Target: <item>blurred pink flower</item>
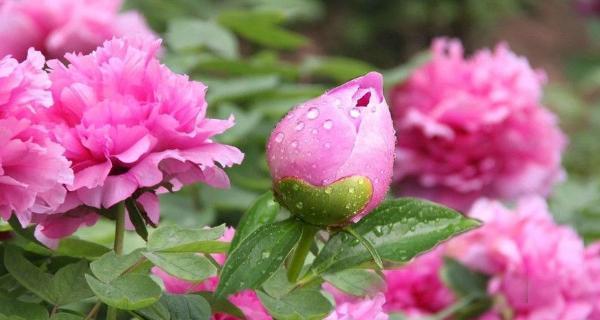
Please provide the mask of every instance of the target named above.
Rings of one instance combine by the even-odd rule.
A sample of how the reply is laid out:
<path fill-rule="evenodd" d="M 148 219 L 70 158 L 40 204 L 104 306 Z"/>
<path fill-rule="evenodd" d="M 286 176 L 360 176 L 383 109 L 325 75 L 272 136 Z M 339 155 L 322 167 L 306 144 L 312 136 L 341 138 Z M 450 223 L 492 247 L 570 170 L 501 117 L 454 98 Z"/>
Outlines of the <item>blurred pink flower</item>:
<path fill-rule="evenodd" d="M 600 16 L 600 1 L 598 0 L 576 0 L 575 3 L 576 10 L 583 15 L 594 17 L 595 16 Z"/>
<path fill-rule="evenodd" d="M 69 161 L 63 156 L 64 148 L 51 141 L 46 128 L 32 123 L 28 117 L 35 114 L 39 109 L 49 106 L 52 100 L 48 90 L 50 85 L 47 75 L 43 72 L 44 58 L 39 52 L 30 50 L 27 59 L 21 63 L 10 57 L 0 58 L 0 146 L 0 216 L 3 220 L 8 220 L 13 212 L 24 227 L 32 221 L 35 215 L 47 215 L 61 205 L 66 195 L 64 184 L 72 184 L 73 176 Z"/>
<path fill-rule="evenodd" d="M 372 297 L 356 297 L 346 294 L 332 286 L 328 284 L 324 284 L 323 288 L 333 296 L 336 304 L 334 311 L 330 315 L 325 318 L 325 320 L 356 320 L 360 319 L 379 320 L 386 320 L 390 317 L 382 310 L 386 300 L 383 293 L 377 293 Z"/>
<path fill-rule="evenodd" d="M 582 240 L 571 228 L 554 224 L 544 200 L 538 197 L 521 198 L 514 209 L 510 209 L 495 201 L 482 199 L 474 203 L 469 215 L 484 221 L 483 227 L 453 239 L 434 251 L 418 257 L 403 269 L 385 272 L 388 288 L 386 294 L 387 302 L 385 308 L 387 312 L 403 312 L 412 319 L 433 314 L 451 306 L 454 300 L 453 295 L 440 279 L 440 271 L 443 255 L 457 259 L 470 268 L 491 276 L 487 289 L 490 295 L 504 298 L 506 306 L 497 305 L 478 319 L 485 320 L 503 319 L 501 308 L 508 308 L 516 320 L 582 320 L 600 320 L 600 288 L 600 246 L 594 245 L 585 249 Z"/>
<path fill-rule="evenodd" d="M 376 207 L 383 200 L 391 181 L 393 163 L 394 135 L 393 127 L 388 108 L 383 95 L 382 75 L 372 72 L 333 89 L 318 97 L 302 104 L 291 111 L 277 125 L 273 131 L 267 145 L 268 162 L 273 180 L 277 183 L 280 179 L 293 177 L 316 186 L 326 186 L 340 179 L 355 176 L 367 177 L 372 184 L 373 192 L 371 199 L 360 212 L 355 213 L 354 222 Z"/>
<path fill-rule="evenodd" d="M 68 66 L 57 60 L 49 61 L 54 103 L 45 116 L 55 138 L 66 150 L 65 155 L 70 160 L 75 174 L 74 183 L 68 186 L 70 194 L 66 202 L 59 210 L 67 220 L 86 214 L 96 215 L 92 211 L 78 212 L 81 206 L 92 208 L 108 208 L 132 196 L 137 197 L 153 220 L 158 221 L 158 198 L 152 195 L 172 186 L 176 190 L 184 185 L 200 182 L 216 187 L 229 187 L 228 177 L 218 163 L 223 167 L 239 164 L 244 155 L 236 148 L 214 142 L 212 137 L 225 131 L 234 124 L 233 118 L 222 120 L 206 118 L 205 86 L 199 82 L 189 80 L 187 76 L 174 74 L 154 56 L 160 47 L 160 41 L 137 37 L 109 41 L 89 55 L 67 54 Z M 45 221 L 41 221 L 39 231 L 48 236 L 69 233 L 49 230 Z M 55 220 L 52 226 L 61 227 Z"/>
<path fill-rule="evenodd" d="M 440 277 L 439 273 L 443 263 L 443 247 L 438 247 L 432 251 L 420 256 L 406 266 L 399 269 L 385 271 L 385 277 L 387 286 L 385 310 L 390 313 L 400 311 L 408 316 L 417 318 L 435 314 L 441 311 L 453 303 L 455 299 L 453 293 L 445 286 Z"/>
<path fill-rule="evenodd" d="M 173 294 L 185 294 L 204 291 L 213 292 L 216 288 L 218 284 L 218 278 L 215 276 L 199 283 L 193 283 L 173 277 L 157 267 L 153 267 L 152 272 L 156 275 L 161 278 L 165 286 L 167 292 Z M 270 320 L 272 319 L 262 305 L 256 293 L 250 290 L 245 290 L 232 295 L 228 298 L 230 302 L 240 309 L 244 314 L 248 320 Z M 212 316 L 211 320 L 234 320 L 238 318 L 227 314 L 217 313 Z M 232 241 L 235 231 L 233 228 L 228 228 L 220 241 Z M 223 254 L 213 254 L 212 256 L 219 264 L 224 264 L 226 256 Z"/>
<path fill-rule="evenodd" d="M 89 53 L 104 41 L 114 37 L 137 34 L 151 35 L 152 33 L 139 13 L 131 11 L 123 13 L 119 13 L 123 0 L 2 0 L 0 6 L 0 58 L 6 55 L 11 55 L 20 60 L 24 58 L 28 49 L 32 47 L 43 52 L 47 56 L 53 58 L 61 58 L 66 52 Z"/>
<path fill-rule="evenodd" d="M 499 44 L 494 51 L 481 50 L 469 59 L 464 59 L 462 46 L 458 40 L 438 39 L 433 42 L 431 61 L 417 70 L 404 82 L 398 84 L 391 93 L 392 112 L 397 133 L 396 165 L 395 170 L 396 191 L 400 194 L 424 197 L 450 206 L 460 210 L 467 210 L 474 201 L 482 196 L 498 199 L 514 199 L 523 195 L 547 194 L 553 185 L 563 174 L 560 164 L 561 154 L 565 146 L 565 138 L 558 127 L 556 117 L 541 105 L 542 86 L 546 80 L 544 73 L 531 67 L 525 58 L 517 56 L 504 44 Z"/>
<path fill-rule="evenodd" d="M 544 199 L 535 197 L 521 199 L 513 211 L 494 201 L 480 200 L 472 208 L 470 216 L 483 220 L 485 224 L 479 229 L 454 239 L 447 244 L 446 254 L 458 259 L 471 268 L 492 276 L 487 291 L 493 295 L 500 295 L 504 297 L 516 320 L 552 319 L 571 320 L 590 319 L 593 303 L 591 299 L 593 295 L 587 279 L 585 251 L 583 242 L 571 228 L 554 224 Z"/>

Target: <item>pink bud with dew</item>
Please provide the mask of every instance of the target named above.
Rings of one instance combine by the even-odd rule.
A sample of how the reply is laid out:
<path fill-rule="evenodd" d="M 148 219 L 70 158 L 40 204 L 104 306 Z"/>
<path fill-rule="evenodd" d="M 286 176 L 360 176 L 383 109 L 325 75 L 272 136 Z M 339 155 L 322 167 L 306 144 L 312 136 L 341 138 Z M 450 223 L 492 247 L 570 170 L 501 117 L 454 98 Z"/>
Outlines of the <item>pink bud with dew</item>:
<path fill-rule="evenodd" d="M 267 146 L 268 162 L 274 182 L 274 188 L 279 201 L 293 213 L 307 222 L 322 225 L 338 225 L 358 220 L 372 210 L 383 200 L 391 181 L 394 153 L 395 135 L 389 110 L 383 94 L 382 76 L 374 71 L 331 90 L 319 97 L 306 102 L 290 111 L 277 125 L 272 133 Z"/>

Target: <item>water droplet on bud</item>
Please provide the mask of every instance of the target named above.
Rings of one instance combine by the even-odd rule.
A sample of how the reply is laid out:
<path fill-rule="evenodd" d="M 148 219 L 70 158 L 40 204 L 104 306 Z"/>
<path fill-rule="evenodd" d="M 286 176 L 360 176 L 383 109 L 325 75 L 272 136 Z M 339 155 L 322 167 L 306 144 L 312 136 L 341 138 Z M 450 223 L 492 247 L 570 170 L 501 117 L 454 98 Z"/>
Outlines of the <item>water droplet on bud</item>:
<path fill-rule="evenodd" d="M 350 116 L 353 118 L 358 118 L 360 115 L 360 111 L 356 109 L 352 109 L 351 111 L 350 109 Z"/>
<path fill-rule="evenodd" d="M 278 133 L 275 137 L 275 142 L 280 143 L 284 140 L 284 134 L 280 132 L 281 133 Z"/>
<path fill-rule="evenodd" d="M 319 115 L 319 111 L 318 109 L 313 107 L 314 108 L 310 108 L 307 113 L 306 116 L 308 119 L 312 120 L 316 119 Z"/>
<path fill-rule="evenodd" d="M 326 130 L 330 130 L 333 126 L 333 121 L 329 119 L 325 121 L 324 120 L 323 126 Z"/>
<path fill-rule="evenodd" d="M 301 131 L 304 127 L 305 126 L 303 122 L 302 123 L 301 121 L 297 123 L 295 128 L 297 132 L 298 131 Z"/>

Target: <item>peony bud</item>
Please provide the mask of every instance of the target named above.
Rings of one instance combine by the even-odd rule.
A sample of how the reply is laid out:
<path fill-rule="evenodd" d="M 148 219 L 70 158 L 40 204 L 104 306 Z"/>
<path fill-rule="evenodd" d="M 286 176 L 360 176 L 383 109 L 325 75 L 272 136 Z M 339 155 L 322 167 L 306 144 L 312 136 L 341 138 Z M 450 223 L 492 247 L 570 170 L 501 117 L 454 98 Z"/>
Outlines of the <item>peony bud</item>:
<path fill-rule="evenodd" d="M 306 222 L 317 225 L 341 225 L 358 220 L 373 209 L 383 200 L 391 181 L 395 139 L 391 117 L 382 92 L 382 75 L 373 72 L 331 90 L 319 97 L 302 104 L 291 111 L 278 124 L 271 134 L 267 148 L 269 166 L 274 182 L 274 189 L 278 200 L 294 214 Z"/>

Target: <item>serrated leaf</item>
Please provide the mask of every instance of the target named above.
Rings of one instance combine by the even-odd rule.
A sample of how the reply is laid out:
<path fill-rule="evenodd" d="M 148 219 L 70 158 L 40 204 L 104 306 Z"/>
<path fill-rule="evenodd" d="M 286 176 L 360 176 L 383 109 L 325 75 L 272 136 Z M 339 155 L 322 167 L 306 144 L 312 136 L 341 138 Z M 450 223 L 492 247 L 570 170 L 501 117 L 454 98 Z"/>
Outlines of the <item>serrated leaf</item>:
<path fill-rule="evenodd" d="M 86 280 L 92 290 L 100 300 L 108 305 L 119 309 L 128 310 L 134 310 L 143 308 L 151 305 L 160 299 L 162 290 L 149 276 L 145 275 L 132 273 L 124 275 L 108 283 L 103 282 L 90 275 L 85 275 Z"/>
<path fill-rule="evenodd" d="M 255 200 L 255 201 L 251 206 L 244 214 L 238 224 L 235 235 L 231 242 L 230 249 L 232 252 L 240 242 L 261 226 L 273 222 L 277 216 L 280 208 L 278 203 L 274 199 L 271 191 L 265 193 Z"/>
<path fill-rule="evenodd" d="M 260 291 L 257 292 L 262 303 L 272 316 L 279 320 L 317 320 L 322 319 L 330 313 L 333 307 L 330 301 L 318 290 L 311 290 L 302 289 L 296 290 L 281 298 L 277 299 L 270 296 Z"/>
<path fill-rule="evenodd" d="M 385 286 L 385 282 L 383 278 L 375 272 L 365 269 L 347 269 L 334 273 L 322 275 L 324 279 L 338 289 L 348 294 L 359 297 L 367 296 L 377 292 L 382 291 Z"/>
<path fill-rule="evenodd" d="M 158 227 L 148 238 L 148 242 L 147 247 L 149 251 L 176 252 L 202 252 L 207 253 L 222 252 L 223 247 L 220 242 L 215 240 L 220 238 L 224 233 L 225 229 L 225 224 L 214 228 L 185 228 L 174 225 Z"/>
<path fill-rule="evenodd" d="M 143 255 L 155 265 L 171 275 L 181 279 L 194 282 L 199 282 L 217 274 L 217 269 L 206 257 L 193 253 L 159 253 L 145 252 Z"/>
<path fill-rule="evenodd" d="M 27 320 L 47 320 L 49 317 L 47 310 L 42 306 L 38 304 L 30 303 L 23 302 L 15 299 L 0 297 L 0 320 L 4 315 L 7 319 L 20 318 Z"/>
<path fill-rule="evenodd" d="M 477 227 L 479 222 L 465 217 L 452 209 L 446 208 L 427 201 L 409 198 L 403 198 L 385 202 L 353 226 L 355 231 L 371 242 L 383 260 L 395 263 L 406 263 L 415 256 L 432 248 L 439 243 L 453 236 Z M 311 270 L 313 274 L 320 274 L 326 271 L 330 273 L 357 266 L 372 261 L 370 253 L 359 241 L 344 232 L 340 232 L 331 237 L 315 260 Z"/>
<path fill-rule="evenodd" d="M 257 288 L 273 274 L 278 269 L 297 243 L 302 233 L 302 228 L 299 222 L 293 219 L 283 221 L 262 226 L 246 238 L 230 253 L 221 273 L 219 285 L 216 291 L 216 297 L 223 297 L 243 289 L 250 288 Z"/>
<path fill-rule="evenodd" d="M 117 278 L 124 272 L 133 266 L 138 261 L 142 258 L 142 254 L 140 250 L 137 250 L 129 254 L 117 256 L 113 250 L 109 252 L 90 264 L 90 268 L 95 277 L 103 282 L 108 283 Z"/>

